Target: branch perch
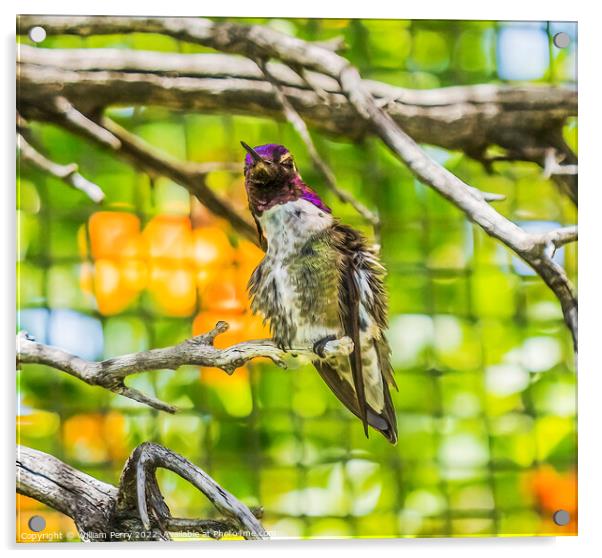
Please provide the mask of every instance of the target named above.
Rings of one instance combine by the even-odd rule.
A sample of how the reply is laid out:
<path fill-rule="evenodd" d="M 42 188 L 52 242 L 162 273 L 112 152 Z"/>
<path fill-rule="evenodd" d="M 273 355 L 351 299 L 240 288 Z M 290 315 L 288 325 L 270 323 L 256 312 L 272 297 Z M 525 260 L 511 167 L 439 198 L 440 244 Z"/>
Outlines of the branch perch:
<path fill-rule="evenodd" d="M 227 533 L 238 534 L 247 539 L 265 539 L 269 536 L 256 518 L 261 514 L 252 511 L 219 485 L 201 469 L 180 455 L 160 445 L 147 442 L 137 447 L 128 459 L 122 472 L 119 488 L 100 481 L 43 452 L 22 446 L 17 446 L 16 472 L 17 492 L 35 499 L 73 518 L 82 540 L 107 542 L 117 540 L 170 540 L 170 533 L 193 532 L 218 538 Z M 185 479 L 203 493 L 225 518 L 217 520 L 174 518 L 164 501 L 156 477 L 157 468 L 168 469 Z"/>
<path fill-rule="evenodd" d="M 128 376 L 151 370 L 166 369 L 174 370 L 183 365 L 193 365 L 219 368 L 230 374 L 250 360 L 261 357 L 270 359 L 281 368 L 286 368 L 284 358 L 287 354 L 295 356 L 302 355 L 312 358 L 316 358 L 313 348 L 307 347 L 292 348 L 286 351 L 280 348 L 272 340 L 263 340 L 243 342 L 224 349 L 216 349 L 213 344 L 216 337 L 228 329 L 228 324 L 222 321 L 217 323 L 215 328 L 209 332 L 186 340 L 174 346 L 144 351 L 112 358 L 99 362 L 88 361 L 67 352 L 59 348 L 38 343 L 22 330 L 17 336 L 17 362 L 24 364 L 30 363 L 43 364 L 62 371 L 92 386 L 98 386 L 162 411 L 174 413 L 178 410 L 172 406 L 125 385 L 124 381 Z M 350 354 L 353 350 L 353 342 L 347 336 L 337 340 L 329 341 L 324 348 L 324 357 Z"/>

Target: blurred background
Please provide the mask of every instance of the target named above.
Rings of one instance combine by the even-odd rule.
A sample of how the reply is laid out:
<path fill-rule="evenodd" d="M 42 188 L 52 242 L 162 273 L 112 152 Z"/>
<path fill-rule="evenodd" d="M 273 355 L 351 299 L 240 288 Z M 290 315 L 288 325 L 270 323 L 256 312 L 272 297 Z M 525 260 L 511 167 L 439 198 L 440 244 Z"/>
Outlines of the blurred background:
<path fill-rule="evenodd" d="M 219 370 L 190 367 L 131 376 L 129 384 L 183 409 L 176 416 L 161 413 L 39 365 L 24 365 L 18 373 L 18 442 L 49 453 L 102 480 L 116 484 L 126 458 L 137 444 L 154 440 L 187 457 L 248 505 L 265 507 L 264 524 L 274 537 L 364 537 L 567 534 L 576 532 L 576 383 L 571 339 L 555 297 L 538 276 L 437 194 L 416 181 L 376 138 L 356 145 L 313 134 L 318 149 L 334 170 L 339 184 L 382 215 L 381 243 L 390 299 L 390 340 L 399 392 L 392 393 L 399 421 L 399 443 L 394 448 L 375 432 L 366 440 L 360 422 L 337 401 L 312 367 L 291 360 L 289 371 L 256 360 L 230 376 Z M 155 180 L 53 125 L 32 125 L 51 159 L 79 164 L 82 174 L 102 187 L 108 197 L 101 208 L 55 179 L 23 166 L 18 177 L 18 328 L 90 360 L 174 344 L 226 320 L 232 327 L 217 340 L 218 347 L 269 335 L 259 319 L 250 314 L 245 284 L 263 253 L 192 199 L 183 187 L 164 179 Z M 345 55 L 368 78 L 412 89 L 481 83 L 519 83 L 576 84 L 576 24 L 506 22 L 247 19 L 305 39 L 323 40 L 342 34 L 349 45 Z M 110 109 L 109 116 L 153 145 L 180 159 L 201 162 L 241 162 L 241 171 L 212 171 L 207 184 L 246 214 L 240 139 L 250 144 L 283 143 L 293 152 L 304 179 L 318 191 L 343 221 L 372 234 L 355 212 L 332 196 L 310 162 L 305 148 L 290 125 L 260 118 L 174 113 L 158 108 Z M 465 154 L 427 146 L 428 153 L 465 181 L 485 191 L 507 195 L 495 208 L 531 231 L 576 223 L 576 209 L 532 163 L 502 163 L 491 176 Z M 179 52 L 207 52 L 204 48 L 157 35 L 128 34 L 123 36 L 46 38 L 44 48 L 114 47 Z M 180 478 L 163 470 L 159 482 L 174 516 L 211 517 L 215 512 L 201 494 Z M 71 519 L 18 495 L 18 530 L 25 533 L 32 512 L 45 516 L 48 530 L 62 531 L 66 540 L 79 540 Z M 576 280 L 576 244 L 570 244 L 556 253 L 572 280 Z M 557 528 L 551 518 L 558 508 L 571 512 L 571 524 Z M 562 30 L 572 38 L 567 49 L 554 48 L 551 37 Z M 576 150 L 576 122 L 568 122 L 564 135 Z"/>

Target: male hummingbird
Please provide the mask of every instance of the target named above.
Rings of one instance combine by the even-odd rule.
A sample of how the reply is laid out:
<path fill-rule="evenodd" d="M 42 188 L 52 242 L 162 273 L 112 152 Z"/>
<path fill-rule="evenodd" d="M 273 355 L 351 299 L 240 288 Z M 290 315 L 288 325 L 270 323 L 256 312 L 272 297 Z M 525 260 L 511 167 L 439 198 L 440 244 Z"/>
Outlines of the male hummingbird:
<path fill-rule="evenodd" d="M 363 234 L 339 222 L 320 198 L 301 178 L 290 152 L 283 145 L 267 144 L 253 148 L 241 142 L 247 153 L 244 166 L 245 184 L 251 212 L 257 226 L 261 246 L 266 250 L 265 257 L 254 271 L 249 282 L 252 312 L 261 314 L 269 323 L 273 339 L 283 349 L 299 346 L 312 346 L 315 354 L 313 364 L 325 382 L 343 404 L 362 421 L 367 436 L 368 425 L 380 432 L 393 444 L 397 441 L 396 417 L 389 391 L 389 385 L 396 387 L 390 362 L 390 349 L 384 334 L 387 324 L 387 301 L 383 283 L 384 269 Z M 355 345 L 350 356 L 325 357 L 324 350 L 327 341 L 349 336 Z"/>

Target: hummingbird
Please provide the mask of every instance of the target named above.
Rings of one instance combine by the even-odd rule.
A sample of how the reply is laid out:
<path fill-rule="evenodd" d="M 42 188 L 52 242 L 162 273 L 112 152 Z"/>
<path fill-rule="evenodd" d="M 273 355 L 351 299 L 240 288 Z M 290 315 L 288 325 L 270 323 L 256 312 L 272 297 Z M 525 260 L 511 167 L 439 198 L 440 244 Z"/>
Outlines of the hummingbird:
<path fill-rule="evenodd" d="M 313 347 L 312 364 L 337 398 L 362 421 L 366 437 L 370 425 L 394 445 L 397 440 L 396 417 L 388 386 L 396 387 L 390 362 L 390 348 L 384 332 L 387 328 L 387 300 L 384 282 L 385 270 L 368 241 L 360 232 L 341 223 L 313 189 L 303 181 L 290 151 L 280 144 L 266 144 L 253 148 L 241 141 L 246 153 L 244 164 L 245 186 L 251 212 L 265 256 L 251 275 L 249 289 L 252 311 L 268 322 L 273 339 L 280 348 L 289 350 L 296 346 Z M 347 356 L 324 355 L 327 342 L 347 336 L 353 341 L 353 351 Z"/>

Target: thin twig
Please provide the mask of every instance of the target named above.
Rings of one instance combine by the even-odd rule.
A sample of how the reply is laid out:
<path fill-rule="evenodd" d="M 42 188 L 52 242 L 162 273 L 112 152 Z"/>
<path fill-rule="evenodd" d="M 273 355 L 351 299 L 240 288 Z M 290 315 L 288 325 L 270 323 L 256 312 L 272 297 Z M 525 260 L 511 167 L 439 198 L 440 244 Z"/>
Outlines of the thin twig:
<path fill-rule="evenodd" d="M 17 134 L 17 145 L 23 161 L 32 165 L 42 171 L 51 175 L 72 187 L 82 192 L 94 202 L 99 203 L 103 201 L 105 195 L 100 186 L 88 180 L 78 172 L 78 165 L 74 163 L 63 165 L 53 162 L 34 149 L 21 134 Z"/>
<path fill-rule="evenodd" d="M 17 336 L 17 361 L 23 364 L 32 363 L 43 364 L 67 373 L 91 385 L 100 387 L 160 410 L 172 413 L 177 412 L 176 408 L 161 401 L 148 396 L 133 388 L 125 386 L 124 381 L 128 376 L 151 370 L 166 369 L 174 370 L 183 365 L 193 365 L 219 368 L 230 374 L 250 360 L 257 358 L 268 358 L 281 367 L 286 367 L 284 359 L 285 355 L 316 357 L 312 347 L 295 347 L 286 351 L 280 348 L 272 340 L 263 340 L 243 342 L 224 349 L 216 349 L 213 344 L 215 337 L 228 329 L 227 322 L 218 322 L 213 330 L 205 334 L 188 339 L 176 345 L 164 348 L 154 349 L 112 358 L 99 362 L 88 361 L 67 352 L 59 348 L 38 343 L 23 330 Z M 347 337 L 327 342 L 324 351 L 324 356 L 349 355 L 353 349 L 353 342 Z"/>
<path fill-rule="evenodd" d="M 549 178 L 555 175 L 578 175 L 578 165 L 574 164 L 569 164 L 561 165 L 556 151 L 553 147 L 546 150 L 545 162 L 543 172 L 544 178 Z"/>
<path fill-rule="evenodd" d="M 102 127 L 76 109 L 65 97 L 57 96 L 51 99 L 50 107 L 49 111 L 58 113 L 72 129 L 83 132 L 85 135 L 94 139 L 99 143 L 114 150 L 118 150 L 121 145 L 119 139 Z"/>
<path fill-rule="evenodd" d="M 547 253 L 552 258 L 557 250 L 564 245 L 578 240 L 578 229 L 576 225 L 574 226 L 569 226 L 554 230 L 540 235 L 540 243 L 548 248 Z"/>
<path fill-rule="evenodd" d="M 336 178 L 333 172 L 319 154 L 312 139 L 306 124 L 301 117 L 288 100 L 281 87 L 271 74 L 264 60 L 257 60 L 256 62 L 268 81 L 273 85 L 276 96 L 283 109 L 286 118 L 297 132 L 305 145 L 315 167 L 319 170 L 326 180 L 326 184 L 331 191 L 343 202 L 350 204 L 360 215 L 374 226 L 378 227 L 380 223 L 379 217 L 357 200 L 348 192 L 339 188 L 336 182 Z"/>

